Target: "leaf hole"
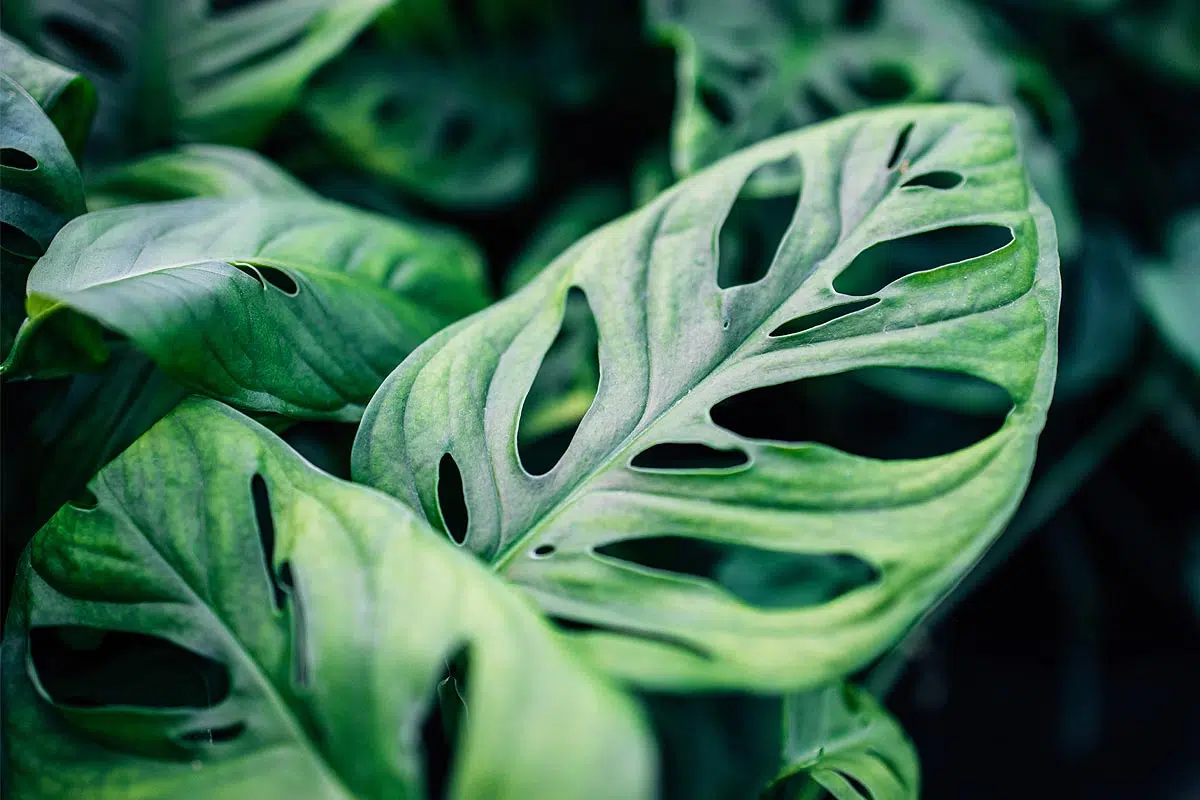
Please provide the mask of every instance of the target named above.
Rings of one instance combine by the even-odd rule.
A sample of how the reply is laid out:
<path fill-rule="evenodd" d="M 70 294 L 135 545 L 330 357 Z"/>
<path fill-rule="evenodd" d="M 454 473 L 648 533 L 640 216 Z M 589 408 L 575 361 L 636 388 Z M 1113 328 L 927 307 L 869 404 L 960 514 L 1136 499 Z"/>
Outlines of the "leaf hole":
<path fill-rule="evenodd" d="M 802 106 L 810 111 L 813 123 L 831 119 L 840 115 L 840 111 L 827 98 L 821 91 L 814 86 L 806 83 L 801 89 L 801 100 Z"/>
<path fill-rule="evenodd" d="M 539 559 L 546 558 L 552 555 L 556 552 L 556 546 L 549 544 L 541 544 L 532 551 L 532 556 Z"/>
<path fill-rule="evenodd" d="M 408 110 L 408 105 L 403 97 L 393 93 L 382 99 L 375 107 L 373 114 L 376 123 L 383 127 L 389 127 L 401 120 Z"/>
<path fill-rule="evenodd" d="M 864 800 L 873 800 L 873 795 L 867 787 L 856 777 L 845 771 L 835 769 L 834 771 L 847 782 L 856 793 Z"/>
<path fill-rule="evenodd" d="M 145 708 L 209 708 L 222 702 L 230 692 L 230 678 L 224 665 L 160 637 L 138 633 L 81 626 L 36 626 L 29 631 L 29 654 L 38 681 L 54 703 L 75 708 L 95 708 L 117 706 Z"/>
<path fill-rule="evenodd" d="M 787 336 L 805 332 L 833 321 L 869 308 L 879 303 L 878 297 L 861 300 L 828 307 L 787 321 L 770 332 L 769 336 L 774 338 Z"/>
<path fill-rule="evenodd" d="M 464 645 L 443 660 L 444 669 L 435 678 L 424 717 L 419 727 L 422 750 L 426 797 L 439 800 L 447 797 L 459 750 L 468 720 L 468 686 L 471 657 L 469 647 Z"/>
<path fill-rule="evenodd" d="M 240 737 L 246 730 L 246 724 L 239 722 L 216 728 L 199 729 L 182 734 L 179 738 L 183 742 L 195 744 L 219 744 L 233 741 Z"/>
<path fill-rule="evenodd" d="M 42 25 L 43 34 L 57 45 L 59 49 L 77 56 L 98 71 L 113 74 L 123 73 L 128 68 L 119 51 L 108 41 L 73 18 L 60 14 L 53 14 L 46 17 Z"/>
<path fill-rule="evenodd" d="M 244 274 L 250 277 L 258 283 L 262 289 L 266 289 L 266 283 L 256 267 L 244 262 L 229 262 L 229 264 Z"/>
<path fill-rule="evenodd" d="M 444 530 L 455 543 L 461 545 L 465 541 L 469 524 L 469 515 L 461 472 L 454 458 L 447 452 L 442 457 L 439 463 L 437 490 L 438 508 Z"/>
<path fill-rule="evenodd" d="M 284 270 L 271 266 L 259 265 L 257 269 L 265 281 L 288 296 L 296 296 L 299 292 L 299 287 L 295 280 Z"/>
<path fill-rule="evenodd" d="M 827 603 L 846 593 L 879 581 L 879 570 L 855 555 L 843 553 L 799 553 L 765 549 L 743 544 L 719 542 L 679 536 L 657 536 L 622 540 L 597 547 L 597 553 L 649 569 L 691 576 L 717 584 L 746 604 L 762 609 L 794 609 Z"/>
<path fill-rule="evenodd" d="M 219 16 L 248 7 L 261 4 L 264 0 L 209 0 L 209 8 L 210 16 Z"/>
<path fill-rule="evenodd" d="M 265 479 L 256 473 L 251 480 L 251 493 L 256 525 L 258 532 L 267 576 L 272 590 L 273 604 L 277 612 L 283 609 L 286 597 L 286 591 L 279 578 L 274 565 L 276 542 L 276 535 L 271 508 L 269 492 Z"/>
<path fill-rule="evenodd" d="M 7 222 L 0 222 L 0 248 L 24 259 L 37 260 L 44 252 L 40 244 L 34 239 L 19 228 Z"/>
<path fill-rule="evenodd" d="M 599 384 L 599 331 L 585 293 L 577 287 L 571 287 L 567 293 L 558 333 L 543 358 L 522 406 L 518 427 L 518 457 L 525 472 L 535 476 L 545 474 L 554 468 L 568 449 L 584 416 L 593 403 Z"/>
<path fill-rule="evenodd" d="M 32 156 L 24 151 L 16 148 L 4 147 L 0 149 L 0 166 L 7 167 L 18 170 L 25 171 L 33 171 L 37 169 L 39 165 L 37 160 Z"/>
<path fill-rule="evenodd" d="M 1013 402 L 1007 391 L 990 381 L 967 374 L 917 368 L 869 367 L 752 389 L 725 399 L 711 408 L 711 417 L 718 426 L 749 439 L 791 443 L 818 443 L 855 455 L 877 459 L 923 459 L 949 454 L 979 442 L 1001 429 Z M 952 390 L 960 396 L 971 394 L 977 413 L 937 406 Z M 903 398 L 920 393 L 905 390 L 917 382 L 930 402 L 912 402 Z"/>
<path fill-rule="evenodd" d="M 89 511 L 95 509 L 98 505 L 98 498 L 91 490 L 85 487 L 77 496 L 68 501 L 68 505 L 78 510 L 85 511 Z"/>
<path fill-rule="evenodd" d="M 903 188 L 924 187 L 940 190 L 949 190 L 955 188 L 963 183 L 964 179 L 961 174 L 953 171 L 933 171 L 913 178 L 903 184 Z"/>
<path fill-rule="evenodd" d="M 662 644 L 683 651 L 696 658 L 706 661 L 712 661 L 712 654 L 708 650 L 685 639 L 660 632 L 643 630 L 627 626 L 594 623 L 565 617 L 549 615 L 546 619 L 562 632 L 578 635 L 599 634 L 612 634 Z"/>
<path fill-rule="evenodd" d="M 758 166 L 747 178 L 720 228 L 716 255 L 718 288 L 725 289 L 756 282 L 766 276 L 790 227 L 800 200 L 803 169 L 794 155 Z"/>
<path fill-rule="evenodd" d="M 839 293 L 856 296 L 874 295 L 889 285 L 911 274 L 980 257 L 1008 246 L 1014 239 L 1011 229 L 1005 226 L 984 224 L 950 226 L 877 243 L 859 254 L 833 281 L 833 288 Z"/>
<path fill-rule="evenodd" d="M 631 467 L 638 469 L 683 471 L 704 470 L 729 470 L 749 464 L 749 458 L 745 452 L 739 449 L 718 449 L 701 443 L 689 442 L 672 442 L 655 445 L 640 452 L 631 461 Z"/>
<path fill-rule="evenodd" d="M 847 81 L 851 89 L 862 98 L 872 104 L 883 104 L 903 101 L 913 93 L 915 86 L 908 72 L 902 65 L 886 63 L 882 64 L 873 64 L 866 72 L 848 73 Z"/>
<path fill-rule="evenodd" d="M 860 30 L 871 26 L 878 18 L 880 11 L 880 0 L 846 0 L 842 9 L 842 22 L 845 27 L 855 30 Z"/>
<path fill-rule="evenodd" d="M 308 638 L 307 613 L 301 585 L 290 561 L 286 560 L 279 565 L 278 574 L 278 583 L 285 593 L 291 613 L 292 621 L 292 679 L 295 686 L 306 687 L 310 684 L 312 668 L 312 655 Z"/>
<path fill-rule="evenodd" d="M 1057 127 L 1056 122 L 1043 93 L 1038 91 L 1026 83 L 1019 83 L 1014 92 L 1015 97 L 1028 111 L 1038 133 L 1045 138 L 1053 138 L 1056 134 Z"/>
<path fill-rule="evenodd" d="M 907 146 L 912 133 L 915 127 L 915 123 L 909 122 L 901 130 L 897 137 L 887 163 L 887 170 L 894 169 L 898 164 Z"/>
<path fill-rule="evenodd" d="M 697 88 L 697 99 L 701 106 L 713 120 L 722 126 L 730 126 L 736 118 L 734 107 L 726 94 L 716 87 L 706 82 L 700 82 Z"/>
<path fill-rule="evenodd" d="M 462 153 L 476 136 L 478 131 L 475 121 L 469 116 L 461 111 L 451 112 L 443 122 L 439 130 L 439 137 L 442 152 L 449 155 L 456 155 Z"/>

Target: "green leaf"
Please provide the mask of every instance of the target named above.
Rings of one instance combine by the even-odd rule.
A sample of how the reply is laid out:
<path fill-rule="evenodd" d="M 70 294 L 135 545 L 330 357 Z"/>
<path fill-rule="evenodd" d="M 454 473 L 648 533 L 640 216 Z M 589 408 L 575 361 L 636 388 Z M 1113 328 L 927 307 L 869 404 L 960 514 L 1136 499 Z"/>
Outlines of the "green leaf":
<path fill-rule="evenodd" d="M 916 752 L 902 728 L 868 692 L 847 684 L 838 684 L 826 688 L 788 697 L 785 707 L 785 733 L 784 764 L 767 797 L 792 800 L 816 800 L 828 793 L 838 800 L 917 800 L 920 796 L 920 773 Z"/>
<path fill-rule="evenodd" d="M 714 0 L 654 0 L 648 10 L 651 26 L 676 48 L 678 93 L 672 136 L 675 170 L 683 176 L 743 147 L 782 132 L 869 107 L 904 102 L 968 102 L 1011 107 L 1017 115 L 1025 160 L 1037 187 L 1054 211 L 1063 255 L 1071 254 L 1079 244 L 1078 221 L 1062 158 L 1074 141 L 1073 119 L 1065 96 L 1037 64 L 994 45 L 974 9 L 949 0 L 882 0 L 874 18 L 853 26 L 817 10 L 824 7 L 767 0 L 748 9 Z"/>
<path fill-rule="evenodd" d="M 23 309 L 24 287 L 33 264 L 44 252 L 60 228 L 69 220 L 85 211 L 82 180 L 76 163 L 61 135 L 34 98 L 6 74 L 0 73 L 0 117 L 5 122 L 0 128 L 0 283 L 0 357 L 7 357 L 24 314 Z"/>
<path fill-rule="evenodd" d="M 881 652 L 964 573 L 1002 530 L 1025 488 L 1054 383 L 1059 282 L 1054 225 L 1019 161 L 1011 112 L 968 106 L 931 106 L 859 114 L 762 143 L 701 172 L 571 248 L 522 292 L 433 337 L 385 381 L 363 417 L 352 460 L 354 478 L 400 497 L 444 529 L 459 474 L 469 524 L 448 531 L 538 600 L 548 613 L 585 627 L 571 634 L 583 652 L 622 677 L 656 687 L 719 686 L 780 690 L 828 684 Z M 957 451 L 911 460 L 877 460 L 824 446 L 819 423 L 805 431 L 805 383 L 778 409 L 745 409 L 736 418 L 759 427 L 742 433 L 714 423 L 710 410 L 726 401 L 762 405 L 750 390 L 872 367 L 943 369 L 988 381 L 1010 394 L 1014 406 L 997 431 Z M 559 462 L 534 477 L 523 466 L 516 438 L 524 401 L 574 288 L 585 296 L 599 330 L 600 381 L 596 398 Z M 888 240 L 966 223 L 998 225 L 1013 242 L 977 257 L 901 277 L 873 275 L 881 286 L 852 297 L 834 291 L 861 252 Z M 764 246 L 765 277 L 725 289 L 717 287 L 720 229 L 744 187 L 781 203 L 803 177 L 799 204 L 786 213 L 783 238 Z M 964 177 L 954 189 L 903 186 L 908 178 L 949 170 Z M 787 335 L 783 332 L 835 306 L 840 317 Z M 669 457 L 682 451 L 695 457 L 682 468 Z"/>
<path fill-rule="evenodd" d="M 401 505 L 371 490 L 329 477 L 312 468 L 261 426 L 211 400 L 190 400 L 163 420 L 93 480 L 94 508 L 67 506 L 37 535 L 23 558 L 3 646 L 5 729 L 15 796 L 90 798 L 247 796 L 314 798 L 427 797 L 437 784 L 423 760 L 422 720 L 437 712 L 438 683 L 464 666 L 466 710 L 454 746 L 448 797 L 649 797 L 653 788 L 653 747 L 634 703 L 571 656 L 521 597 L 438 537 Z"/>
<path fill-rule="evenodd" d="M 84 77 L 53 62 L 37 57 L 17 41 L 0 32 L 0 70 L 23 88 L 42 108 L 58 130 L 75 158 L 79 158 L 86 142 L 96 108 L 96 92 L 92 84 Z"/>
<path fill-rule="evenodd" d="M 381 381 L 411 350 L 443 326 L 486 303 L 480 257 L 466 241 L 445 231 L 417 226 L 318 200 L 250 196 L 244 199 L 199 199 L 112 209 L 89 214 L 66 226 L 30 274 L 27 305 L 31 319 L 22 330 L 6 371 L 13 375 L 52 375 L 66 370 L 36 350 L 48 330 L 74 320 L 90 320 L 129 338 L 184 386 L 248 409 L 302 418 L 356 419 Z M 97 329 L 79 325 L 65 338 L 101 362 L 105 347 Z"/>
<path fill-rule="evenodd" d="M 1142 299 L 1160 333 L 1170 348 L 1200 373 L 1200 316 L 1196 313 L 1200 305 L 1200 209 L 1182 215 L 1175 220 L 1168 235 L 1169 262 L 1165 265 L 1151 264 L 1137 273 Z"/>
<path fill-rule="evenodd" d="M 316 199 L 315 193 L 274 163 L 249 150 L 217 145 L 185 145 L 170 151 L 160 152 L 104 170 L 90 176 L 87 182 L 88 209 L 95 211 L 117 206 L 200 197 L 230 197 L 269 196 Z"/>
<path fill-rule="evenodd" d="M 182 0 L 166 3 L 145 3 L 140 0 L 15 0 L 5 5 L 6 25 L 41 53 L 78 69 L 94 81 L 101 99 L 96 134 L 109 149 L 131 151 L 182 139 L 245 145 L 258 141 L 282 113 L 295 105 L 310 74 L 343 49 L 384 7 L 388 0 L 270 0 L 227 8 L 201 0 Z"/>

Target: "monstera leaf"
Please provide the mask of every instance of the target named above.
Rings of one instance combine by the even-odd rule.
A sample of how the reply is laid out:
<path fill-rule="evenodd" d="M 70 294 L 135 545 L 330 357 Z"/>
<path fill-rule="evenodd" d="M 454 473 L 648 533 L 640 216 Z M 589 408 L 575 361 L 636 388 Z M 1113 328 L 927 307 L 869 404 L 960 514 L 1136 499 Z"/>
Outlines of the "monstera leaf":
<path fill-rule="evenodd" d="M 295 104 L 309 75 L 344 48 L 385 4 L 386 0 L 266 0 L 249 4 L 200 0 L 144 3 L 139 0 L 13 0 L 5 5 L 5 25 L 42 53 L 80 70 L 95 82 L 101 99 L 96 132 L 108 149 L 130 151 L 179 139 L 249 145 L 260 139 L 279 115 Z"/>
<path fill-rule="evenodd" d="M 95 478 L 89 505 L 66 505 L 35 538 L 23 559 L 3 647 L 5 727 L 13 789 L 18 796 L 88 798 L 241 796 L 331 798 L 454 797 L 649 797 L 653 789 L 653 753 L 644 724 L 631 701 L 572 657 L 520 596 L 436 535 L 395 500 L 317 472 L 262 427 L 214 401 L 196 399 L 180 406 Z"/>
<path fill-rule="evenodd" d="M 901 727 L 867 692 L 849 685 L 839 684 L 820 690 L 789 697 L 785 709 L 785 765 L 766 796 L 783 800 L 816 800 L 829 794 L 838 800 L 916 800 L 920 797 L 919 766 L 915 750 Z"/>
<path fill-rule="evenodd" d="M 678 49 L 678 93 L 673 135 L 673 159 L 677 173 L 688 174 L 726 154 L 773 135 L 842 114 L 884 104 L 940 101 L 973 102 L 1012 107 L 1017 114 L 1026 162 L 1036 185 L 1055 212 L 1063 254 L 1072 252 L 1079 242 L 1075 209 L 1061 156 L 1073 143 L 1072 118 L 1065 97 L 1037 65 L 992 44 L 973 10 L 950 0 L 883 0 L 873 18 L 856 19 L 853 3 L 799 5 L 769 0 L 734 7 L 710 0 L 657 0 L 649 5 L 650 25 Z M 831 17 L 826 6 L 845 6 L 846 18 Z"/>
<path fill-rule="evenodd" d="M 384 383 L 365 413 L 353 454 L 353 477 L 401 498 L 530 593 L 591 658 L 616 673 L 650 687 L 720 686 L 775 690 L 826 685 L 883 650 L 966 571 L 1001 531 L 1024 490 L 1054 384 L 1059 283 L 1054 225 L 1020 163 L 1012 113 L 973 106 L 931 106 L 863 113 L 763 142 L 702 172 L 572 247 L 520 293 L 440 333 L 411 355 Z M 958 372 L 1011 397 L 1011 409 L 998 425 L 960 443 L 934 430 L 899 449 L 883 449 L 891 407 L 851 420 L 879 450 L 840 452 L 814 409 L 853 416 L 859 394 L 840 379 L 878 369 Z M 583 297 L 598 329 L 599 385 L 591 407 L 556 464 L 531 468 L 517 443 L 523 403 L 560 326 L 568 296 Z M 984 250 L 896 275 L 887 262 L 858 256 L 890 240 L 963 232 L 987 231 Z M 739 252 L 738 270 L 722 269 L 721 225 L 747 202 L 790 208 L 773 242 Z M 935 174 L 954 175 L 953 188 L 937 188 Z"/>
<path fill-rule="evenodd" d="M 89 80 L 50 61 L 38 57 L 14 40 L 0 33 L 0 72 L 7 75 L 33 97 L 57 128 L 73 155 L 78 158 L 81 154 L 89 132 L 96 107 L 96 92 Z"/>
<path fill-rule="evenodd" d="M 185 145 L 173 150 L 153 154 L 94 174 L 87 180 L 87 200 L 89 209 L 95 211 L 117 206 L 200 197 L 226 197 L 271 196 L 315 199 L 316 195 L 284 170 L 252 151 L 220 145 Z"/>
<path fill-rule="evenodd" d="M 72 365 L 87 357 L 102 363 L 106 349 L 96 323 L 127 337 L 183 385 L 249 409 L 305 418 L 357 419 L 378 384 L 403 357 L 437 329 L 485 304 L 481 261 L 473 248 L 458 236 L 381 217 L 323 201 L 252 196 L 244 199 L 201 199 L 119 208 L 88 214 L 64 228 L 30 274 L 27 305 L 30 316 L 4 369 L 11 375 L 51 375 L 63 368 L 45 352 L 45 339 L 68 340 L 75 349 Z"/>
<path fill-rule="evenodd" d="M 0 73 L 0 116 L 5 121 L 0 130 L 0 300 L 0 356 L 8 356 L 23 316 L 24 286 L 33 264 L 44 252 L 59 229 L 69 220 L 85 211 L 82 181 L 78 167 L 59 131 L 34 98 L 6 73 Z"/>
<path fill-rule="evenodd" d="M 1173 222 L 1168 238 L 1169 263 L 1165 265 L 1151 264 L 1138 273 L 1142 298 L 1156 326 L 1170 347 L 1200 373 L 1200 316 L 1196 313 L 1200 305 L 1200 209 L 1180 216 Z"/>

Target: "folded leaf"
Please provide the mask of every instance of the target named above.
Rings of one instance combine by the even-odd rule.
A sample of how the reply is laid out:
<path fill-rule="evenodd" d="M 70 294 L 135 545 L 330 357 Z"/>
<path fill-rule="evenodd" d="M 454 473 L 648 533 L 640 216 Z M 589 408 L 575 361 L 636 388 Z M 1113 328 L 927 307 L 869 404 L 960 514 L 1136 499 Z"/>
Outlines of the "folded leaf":
<path fill-rule="evenodd" d="M 882 651 L 961 576 L 999 534 L 1025 488 L 1054 383 L 1059 285 L 1054 222 L 1021 168 L 1011 112 L 971 106 L 930 106 L 858 114 L 761 143 L 683 181 L 640 210 L 604 227 L 570 249 L 520 293 L 435 336 L 398 367 L 373 398 L 360 427 L 352 462 L 354 477 L 403 499 L 529 592 L 550 614 L 567 622 L 581 650 L 616 674 L 656 687 L 719 686 L 773 690 L 820 686 L 838 678 Z M 827 431 L 805 412 L 832 379 L 879 367 L 957 372 L 1011 398 L 1012 408 L 997 428 L 946 452 L 936 429 L 891 461 L 838 450 L 822 441 Z M 583 295 L 598 328 L 599 385 L 594 401 L 560 459 L 546 470 L 529 470 L 517 442 L 523 402 L 557 333 L 571 291 Z M 725 256 L 719 231 L 733 206 L 762 200 L 782 213 L 777 238 L 744 250 L 731 286 L 719 288 Z M 896 276 L 886 260 L 857 258 L 874 246 L 914 236 L 962 234 L 977 251 Z M 910 184 L 913 179 L 941 170 L 962 177 L 952 189 Z M 858 390 L 838 384 L 833 413 L 852 414 Z M 887 416 L 843 419 L 863 430 L 867 444 Z"/>
<path fill-rule="evenodd" d="M 11 375 L 52 375 L 64 370 L 38 346 L 50 330 L 102 361 L 105 348 L 95 322 L 130 339 L 182 385 L 248 409 L 303 418 L 355 419 L 386 374 L 430 334 L 486 303 L 482 265 L 476 250 L 460 237 L 318 200 L 265 197 L 239 199 L 200 199 L 113 209 L 89 214 L 66 226 L 29 276 L 29 319 L 5 368 Z M 78 324 L 66 337 L 60 331 L 68 320 L 93 321 L 93 328 Z"/>
<path fill-rule="evenodd" d="M 219 145 L 185 145 L 173 150 L 156 153 L 91 175 L 87 182 L 87 198 L 89 210 L 95 211 L 117 206 L 200 197 L 218 197 L 274 196 L 316 199 L 315 193 L 278 166 L 252 151 Z"/>
<path fill-rule="evenodd" d="M 838 684 L 826 688 L 789 697 L 785 709 L 784 765 L 766 797 L 793 800 L 816 800 L 828 793 L 838 800 L 918 800 L 920 796 L 919 764 L 912 744 L 901 727 L 869 693 L 851 685 Z"/>
<path fill-rule="evenodd" d="M 331 478 L 313 469 L 261 426 L 210 400 L 192 400 L 164 419 L 93 480 L 93 507 L 67 506 L 38 534 L 24 556 L 3 646 L 5 729 L 13 791 L 18 796 L 89 798 L 249 796 L 311 798 L 383 798 L 435 796 L 439 786 L 433 771 L 438 686 L 449 669 L 465 687 L 465 716 L 458 717 L 448 778 L 449 797 L 649 797 L 653 788 L 652 746 L 634 703 L 571 657 L 521 597 L 438 537 L 401 505 L 371 490 Z"/>

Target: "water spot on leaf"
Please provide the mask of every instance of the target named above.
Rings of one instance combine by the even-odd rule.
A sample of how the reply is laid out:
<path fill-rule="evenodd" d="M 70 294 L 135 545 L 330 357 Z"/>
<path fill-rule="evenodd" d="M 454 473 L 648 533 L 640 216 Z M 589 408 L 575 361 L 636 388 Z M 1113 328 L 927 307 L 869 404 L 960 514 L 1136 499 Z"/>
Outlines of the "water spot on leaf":
<path fill-rule="evenodd" d="M 717 449 L 701 443 L 689 442 L 687 443 L 664 443 L 655 445 L 637 454 L 631 461 L 631 466 L 640 469 L 671 470 L 726 470 L 742 466 L 750 462 L 745 452 L 739 449 Z"/>
<path fill-rule="evenodd" d="M 902 155 L 907 146 L 909 140 L 916 124 L 910 122 L 903 127 L 897 137 L 887 163 L 887 169 L 894 169 L 900 161 Z"/>
<path fill-rule="evenodd" d="M 961 450 L 997 432 L 1003 424 L 1013 401 L 1001 386 L 971 375 L 913 368 L 865 368 L 752 389 L 721 401 L 711 408 L 711 416 L 716 425 L 748 438 L 792 443 L 809 442 L 827 445 L 851 454 L 878 459 L 915 459 L 935 457 Z M 877 387 L 902 378 L 953 378 L 957 389 L 1004 400 L 991 405 L 982 402 L 976 407 L 996 409 L 979 414 L 911 402 Z"/>
<path fill-rule="evenodd" d="M 855 301 L 825 308 L 787 321 L 770 332 L 769 337 L 781 337 L 801 333 L 873 306 L 879 302 L 878 297 L 870 299 Z"/>
<path fill-rule="evenodd" d="M 728 97 L 723 91 L 712 85 L 702 81 L 697 88 L 697 99 L 704 110 L 721 126 L 727 126 L 733 123 L 736 118 L 735 110 Z"/>
<path fill-rule="evenodd" d="M 952 189 L 962 184 L 964 179 L 960 173 L 949 171 L 934 171 L 914 177 L 903 184 L 903 188 L 926 187 L 939 190 L 947 190 Z"/>
<path fill-rule="evenodd" d="M 37 626 L 29 631 L 29 654 L 39 681 L 54 703 L 83 709 L 125 705 L 143 708 L 209 708 L 223 701 L 230 692 L 230 679 L 224 665 L 158 636 L 80 626 Z"/>
<path fill-rule="evenodd" d="M 251 493 L 255 517 L 267 575 L 272 589 L 273 603 L 276 610 L 282 610 L 286 597 L 286 592 L 279 579 L 274 564 L 276 541 L 276 534 L 271 509 L 269 491 L 265 479 L 256 473 L 251 480 Z"/>
<path fill-rule="evenodd" d="M 721 290 L 755 282 L 766 276 L 784 237 L 790 227 L 799 202 L 802 179 L 801 165 L 793 155 L 763 165 L 748 176 L 720 228 L 717 252 L 717 284 Z M 789 175 L 788 179 L 781 179 L 780 175 Z"/>
<path fill-rule="evenodd" d="M 23 171 L 32 171 L 38 169 L 38 162 L 34 157 L 22 150 L 15 148 L 5 147 L 0 149 L 0 166 L 7 167 Z"/>
<path fill-rule="evenodd" d="M 833 288 L 841 294 L 863 296 L 876 294 L 886 286 L 910 274 L 979 257 L 1003 248 L 1013 241 L 1012 229 L 998 225 L 960 225 L 936 229 L 878 243 L 859 254 L 833 281 Z"/>
<path fill-rule="evenodd" d="M 76 56 L 98 71 L 113 74 L 123 73 L 127 66 L 119 51 L 111 43 L 94 31 L 69 16 L 61 14 L 51 14 L 44 19 L 42 27 L 44 36 L 56 44 L 58 48 Z"/>
<path fill-rule="evenodd" d="M 434 679 L 427 710 L 419 727 L 422 749 L 426 797 L 437 799 L 447 797 L 459 749 L 468 719 L 469 711 L 467 700 L 471 657 L 469 647 L 463 645 L 443 660 L 444 669 Z"/>
<path fill-rule="evenodd" d="M 439 464 L 437 490 L 438 508 L 444 530 L 456 544 L 462 544 L 465 540 L 469 524 L 469 515 L 461 473 L 456 462 L 450 453 L 445 453 Z"/>
<path fill-rule="evenodd" d="M 0 248 L 25 259 L 35 260 L 41 257 L 43 250 L 38 242 L 19 228 L 7 222 L 0 222 Z"/>
<path fill-rule="evenodd" d="M 902 101 L 912 94 L 915 88 L 909 73 L 903 66 L 898 64 L 883 63 L 871 65 L 865 72 L 852 72 L 848 74 L 847 81 L 851 89 L 862 98 L 872 104 L 882 104 Z"/>
<path fill-rule="evenodd" d="M 683 651 L 696 658 L 708 661 L 712 661 L 712 654 L 707 650 L 684 639 L 660 632 L 643 630 L 627 626 L 592 623 L 576 619 L 550 615 L 546 619 L 561 631 L 583 635 L 591 633 L 608 633 L 663 644 Z"/>
<path fill-rule="evenodd" d="M 769 609 L 799 608 L 826 603 L 846 593 L 879 580 L 879 573 L 873 566 L 854 555 L 842 553 L 801 553 L 772 550 L 746 545 L 677 536 L 659 536 L 624 540 L 597 547 L 597 553 L 652 569 L 691 576 L 717 583 L 747 605 Z"/>
<path fill-rule="evenodd" d="M 239 722 L 222 727 L 202 729 L 186 732 L 179 737 L 182 742 L 200 744 L 216 744 L 230 742 L 241 736 L 245 731 L 247 726 L 243 723 Z"/>
<path fill-rule="evenodd" d="M 599 381 L 598 329 L 585 293 L 577 287 L 571 287 L 567 293 L 558 333 L 544 356 L 524 401 L 518 426 L 518 457 L 524 470 L 534 476 L 548 473 L 559 462 L 573 440 L 579 425 L 594 400 Z"/>

